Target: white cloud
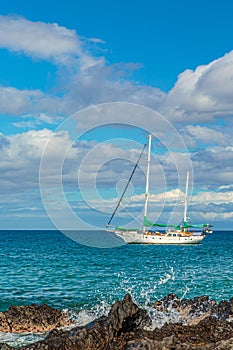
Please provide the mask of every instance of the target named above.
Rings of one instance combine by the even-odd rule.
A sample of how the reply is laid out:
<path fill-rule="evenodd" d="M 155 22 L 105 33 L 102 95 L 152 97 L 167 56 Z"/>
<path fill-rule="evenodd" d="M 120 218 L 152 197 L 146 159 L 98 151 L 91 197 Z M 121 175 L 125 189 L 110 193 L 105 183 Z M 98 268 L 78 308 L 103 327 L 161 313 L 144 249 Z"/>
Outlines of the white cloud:
<path fill-rule="evenodd" d="M 227 221 L 232 222 L 233 216 L 233 211 L 229 212 L 221 213 L 211 213 L 209 214 L 209 218 L 212 220 L 219 220 L 223 222 L 226 220 L 229 220 Z M 232 228 L 230 227 L 229 227 L 230 229 Z"/>
<path fill-rule="evenodd" d="M 233 184 L 229 185 L 223 185 L 218 188 L 219 191 L 227 191 L 233 189 Z"/>
<path fill-rule="evenodd" d="M 197 147 L 201 145 L 212 145 L 216 144 L 216 140 L 218 144 L 219 145 L 224 146 L 228 146 L 230 142 L 231 143 L 232 143 L 230 134 L 228 128 L 215 126 L 210 127 L 197 125 L 187 125 L 180 129 L 181 132 L 187 145 L 193 147 Z"/>
<path fill-rule="evenodd" d="M 61 90 L 59 90 L 59 97 L 51 93 L 47 94 L 39 90 L 19 90 L 13 87 L 8 87 L 0 86 L 0 114 L 4 114 L 22 117 L 27 113 L 36 119 L 41 121 L 42 119 L 47 123 L 54 123 L 59 121 L 57 118 L 58 115 L 69 115 L 89 106 L 94 104 L 118 101 L 122 101 L 141 104 L 155 109 L 161 102 L 165 95 L 161 90 L 150 87 L 138 85 L 126 79 L 121 78 L 116 71 L 112 72 L 111 66 L 106 66 L 104 62 L 96 64 L 95 60 L 89 56 L 82 62 L 82 69 L 77 71 L 74 76 L 69 75 L 69 71 L 63 74 L 68 78 L 62 84 Z M 122 76 L 124 68 L 119 72 Z"/>
<path fill-rule="evenodd" d="M 225 224 L 229 223 L 230 225 L 233 216 L 232 213 L 233 192 L 231 190 L 226 197 L 223 193 L 213 192 L 202 192 L 192 196 L 192 198 L 189 197 L 188 214 L 191 218 L 191 222 L 194 224 L 207 222 L 214 224 L 214 221 L 225 221 Z M 169 191 L 163 192 L 156 194 L 150 194 L 149 199 L 149 206 L 148 217 L 152 220 L 159 222 L 176 224 L 180 222 L 183 217 L 185 193 L 179 189 L 172 189 Z M 145 197 L 142 193 L 141 195 L 134 195 L 130 197 L 126 197 L 119 209 L 117 214 L 118 222 L 120 217 L 131 219 L 142 220 L 143 215 L 142 215 Z M 92 207 L 106 213 L 112 213 L 116 206 L 116 204 L 119 198 L 112 198 L 107 201 L 99 200 L 90 201 Z"/>
<path fill-rule="evenodd" d="M 9 209 L 10 212 L 27 211 L 37 211 L 40 209 L 37 207 L 20 207 L 22 208 Z"/>
<path fill-rule="evenodd" d="M 55 23 L 33 22 L 21 17 L 4 16 L 0 16 L 0 47 L 17 52 L 22 52 L 30 56 L 43 59 L 53 59 L 61 62 L 65 61 L 67 57 L 81 54 L 81 46 L 80 41 L 75 31 L 62 27 Z"/>
<path fill-rule="evenodd" d="M 55 93 L 46 100 L 46 96 L 41 97 L 41 91 L 16 90 L 12 87 L 2 88 L 0 96 L 2 109 L 2 113 L 17 115 L 24 113 L 41 112 L 52 116 L 51 110 L 57 114 L 67 115 L 90 105 L 115 101 L 122 101 L 136 103 L 157 109 L 171 120 L 186 123 L 198 122 L 203 123 L 207 121 L 211 122 L 215 116 L 227 116 L 233 114 L 233 104 L 232 100 L 233 88 L 233 51 L 218 59 L 208 64 L 197 67 L 194 71 L 187 70 L 180 74 L 174 87 L 167 94 L 156 88 L 142 85 L 127 77 L 136 69 L 140 68 L 139 64 L 128 63 L 108 64 L 105 57 L 94 57 L 90 45 L 104 44 L 104 40 L 97 38 L 82 38 L 74 31 L 61 26 L 55 23 L 33 22 L 21 17 L 0 16 L 0 47 L 16 52 L 20 52 L 36 58 L 51 60 L 57 63 L 64 63 L 66 68 L 59 64 L 60 69 L 59 96 L 59 100 Z M 8 103 L 13 96 L 15 100 L 15 104 Z M 189 134 L 195 131 L 188 129 Z"/>
<path fill-rule="evenodd" d="M 228 116 L 233 114 L 233 102 L 232 98 L 233 92 L 233 50 L 224 56 L 218 59 L 213 61 L 207 65 L 198 66 L 194 71 L 191 70 L 187 70 L 180 74 L 174 87 L 169 92 L 164 102 L 163 109 L 173 120 L 178 120 L 182 121 L 185 117 L 190 122 L 196 121 L 201 122 L 211 121 L 216 116 Z"/>
<path fill-rule="evenodd" d="M 54 132 L 47 129 L 41 130 L 33 130 L 9 136 L 0 135 L 0 162 L 1 178 L 2 182 L 8 183 L 9 187 L 3 186 L 2 191 L 11 191 L 13 187 L 23 191 L 38 186 L 39 168 L 43 153 L 46 147 L 46 167 L 43 175 L 47 176 L 51 184 L 56 180 L 60 180 L 60 172 L 63 172 L 64 182 L 72 184 L 77 183 L 77 172 L 80 171 L 80 181 L 84 181 L 87 186 L 95 178 L 101 167 L 110 159 L 120 158 L 135 161 L 139 155 L 139 150 L 135 148 L 128 150 L 124 150 L 119 146 L 103 143 L 81 141 L 77 143 L 74 142 L 67 131 L 62 131 Z M 120 169 L 113 169 L 111 183 L 114 183 L 115 179 Z M 126 169 L 126 178 L 128 175 L 128 169 Z M 62 168 L 58 168 L 60 163 Z"/>
<path fill-rule="evenodd" d="M 81 109 L 95 104 L 111 102 L 128 102 L 140 104 L 156 109 L 161 103 L 165 96 L 164 92 L 157 88 L 141 85 L 130 79 L 128 77 L 134 70 L 139 68 L 139 65 L 131 64 L 122 64 L 112 65 L 107 64 L 105 60 L 101 60 L 97 63 L 87 66 L 88 59 L 86 63 L 82 65 L 82 69 L 73 74 L 72 77 L 68 75 L 63 87 L 67 92 L 64 96 L 64 110 L 70 113 L 74 113 Z M 90 55 L 88 60 L 91 60 Z"/>
<path fill-rule="evenodd" d="M 232 204 L 233 202 L 233 191 L 229 191 L 224 193 L 220 192 L 203 192 L 196 195 L 192 198 L 192 203 L 194 204 L 198 204 L 205 203 L 206 205 L 209 204 L 213 203 L 218 205 L 221 204 Z"/>
<path fill-rule="evenodd" d="M 61 111 L 62 107 L 62 100 L 58 97 L 46 94 L 39 90 L 20 90 L 13 87 L 5 87 L 0 85 L 0 115 L 16 116 L 20 116 L 20 119 L 25 117 L 25 114 L 30 114 L 35 118 L 42 121 L 43 120 L 49 123 L 54 123 L 58 117 Z"/>
<path fill-rule="evenodd" d="M 96 38 L 81 38 L 75 31 L 62 27 L 57 24 L 52 24 L 40 22 L 33 22 L 21 17 L 0 16 L 0 47 L 16 52 L 21 52 L 26 55 L 36 58 L 50 60 L 57 64 L 59 72 L 56 90 L 48 95 L 38 90 L 18 90 L 13 87 L 1 87 L 0 96 L 0 114 L 16 115 L 29 114 L 33 114 L 37 120 L 39 113 L 50 115 L 56 114 L 61 115 L 71 114 L 84 107 L 95 104 L 116 101 L 123 101 L 141 104 L 154 108 L 160 104 L 166 94 L 156 88 L 141 85 L 134 81 L 128 78 L 133 72 L 142 66 L 134 63 L 129 63 L 107 64 L 105 57 L 96 57 L 92 54 L 91 45 L 96 48 L 96 45 L 105 43 L 100 39 Z M 10 102 L 14 100 L 14 105 Z M 16 126 L 21 126 L 17 122 Z"/>
<path fill-rule="evenodd" d="M 233 152 L 231 147 L 225 146 L 212 146 L 198 150 L 197 150 L 191 154 L 193 167 L 195 176 L 195 181 L 198 186 L 205 185 L 209 187 L 212 186 L 213 187 L 224 185 L 228 185 L 232 183 L 233 171 L 232 165 L 233 163 Z"/>
<path fill-rule="evenodd" d="M 38 175 L 40 161 L 44 148 L 53 133 L 51 131 L 44 129 L 46 130 L 31 131 L 6 137 L 7 143 L 6 147 L 0 149 L 0 166 L 2 183 L 3 185 L 1 189 L 2 192 L 14 193 L 16 189 L 19 192 L 38 187 Z M 57 144 L 53 154 L 53 158 L 57 157 L 60 151 L 59 140 L 62 134 L 58 132 L 57 139 Z M 63 146 L 65 141 L 65 136 L 63 136 Z M 51 166 L 52 168 L 52 161 Z"/>
<path fill-rule="evenodd" d="M 88 38 L 88 41 L 95 43 L 105 44 L 106 42 L 103 40 L 99 38 L 96 38 L 92 37 L 94 38 Z"/>
<path fill-rule="evenodd" d="M 13 87 L 6 87 L 0 86 L 0 113 L 3 114 L 18 115 L 25 112 L 33 103 L 34 99 L 40 99 L 42 94 L 39 90 L 19 90 Z"/>
<path fill-rule="evenodd" d="M 219 205 L 221 204 L 232 205 L 233 199 L 233 191 L 229 191 L 228 193 L 212 192 L 201 192 L 196 194 L 191 197 L 189 197 L 189 201 L 191 205 L 195 208 L 194 206 L 199 204 L 205 207 L 210 204 L 214 204 Z M 185 194 L 183 191 L 177 188 L 174 188 L 170 190 L 156 194 L 150 194 L 149 198 L 149 202 L 153 204 L 157 204 L 162 205 L 166 202 L 168 206 L 172 206 L 178 203 L 182 208 L 184 202 Z M 134 195 L 130 197 L 126 197 L 126 202 L 128 202 L 131 208 L 134 207 L 143 206 L 145 199 L 145 194 L 139 195 Z M 112 202 L 117 202 L 117 198 L 113 198 L 109 200 L 109 204 L 112 208 Z M 100 201 L 93 201 L 96 206 L 101 204 Z"/>
<path fill-rule="evenodd" d="M 35 114 L 34 116 L 29 114 L 27 115 L 23 115 L 22 117 L 23 121 L 15 122 L 12 124 L 16 127 L 20 129 L 33 129 L 37 128 L 43 124 L 47 124 L 52 125 L 62 121 L 64 118 L 60 116 L 52 116 L 45 113 L 38 113 L 40 114 Z"/>

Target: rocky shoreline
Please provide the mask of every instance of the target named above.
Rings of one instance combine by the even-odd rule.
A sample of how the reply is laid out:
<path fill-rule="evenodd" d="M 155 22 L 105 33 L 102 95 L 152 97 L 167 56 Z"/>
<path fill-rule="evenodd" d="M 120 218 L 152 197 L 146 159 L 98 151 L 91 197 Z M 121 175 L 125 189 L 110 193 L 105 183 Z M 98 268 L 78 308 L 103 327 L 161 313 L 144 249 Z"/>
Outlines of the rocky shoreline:
<path fill-rule="evenodd" d="M 31 332 L 44 332 L 49 331 L 57 327 L 63 327 L 68 325 L 71 323 L 69 319 L 68 315 L 59 310 L 52 308 L 44 304 L 39 305 L 19 306 L 12 306 L 8 310 L 4 312 L 0 312 L 0 332 L 10 332 L 14 333 Z"/>
<path fill-rule="evenodd" d="M 205 296 L 197 297 L 193 299 L 180 299 L 175 294 L 171 294 L 153 304 L 153 310 L 159 314 L 175 312 L 179 316 L 176 323 L 165 323 L 161 328 L 155 327 L 146 310 L 139 307 L 134 303 L 130 295 L 126 294 L 123 300 L 115 302 L 112 306 L 108 316 L 104 316 L 85 326 L 81 327 L 73 326 L 69 330 L 60 328 L 71 324 L 72 320 L 69 319 L 68 315 L 46 305 L 19 307 L 15 306 L 0 314 L 0 332 L 33 332 L 50 331 L 45 339 L 33 344 L 17 348 L 24 350 L 76 350 L 159 350 L 204 349 L 229 350 L 233 349 L 233 298 L 228 301 L 217 302 Z M 15 349 L 6 344 L 0 344 L 0 350 Z"/>

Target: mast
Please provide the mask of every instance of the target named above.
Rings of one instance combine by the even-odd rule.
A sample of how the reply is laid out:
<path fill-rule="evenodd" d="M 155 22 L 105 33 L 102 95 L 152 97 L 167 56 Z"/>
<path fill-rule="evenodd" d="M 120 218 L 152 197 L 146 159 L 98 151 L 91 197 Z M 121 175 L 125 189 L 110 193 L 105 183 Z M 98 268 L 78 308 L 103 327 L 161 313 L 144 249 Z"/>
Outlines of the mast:
<path fill-rule="evenodd" d="M 187 222 L 187 215 L 188 199 L 188 193 L 189 177 L 189 172 L 187 172 L 186 183 L 186 190 L 185 194 L 184 209 L 184 222 Z"/>
<path fill-rule="evenodd" d="M 109 226 L 119 207 L 123 199 L 124 195 L 125 194 L 131 180 L 135 172 L 141 158 L 145 148 L 146 148 L 147 144 L 144 144 L 143 148 L 140 154 L 136 164 L 135 165 L 129 179 L 121 196 L 114 211 L 111 216 L 111 217 L 108 222 L 106 226 L 107 227 Z"/>
<path fill-rule="evenodd" d="M 147 164 L 146 181 L 145 197 L 144 214 L 144 220 L 147 215 L 148 204 L 149 194 L 149 181 L 150 167 L 151 149 L 151 140 L 152 136 L 153 135 L 149 134 L 148 147 L 148 153 Z M 143 228 L 143 232 L 146 232 L 146 227 L 144 224 Z"/>

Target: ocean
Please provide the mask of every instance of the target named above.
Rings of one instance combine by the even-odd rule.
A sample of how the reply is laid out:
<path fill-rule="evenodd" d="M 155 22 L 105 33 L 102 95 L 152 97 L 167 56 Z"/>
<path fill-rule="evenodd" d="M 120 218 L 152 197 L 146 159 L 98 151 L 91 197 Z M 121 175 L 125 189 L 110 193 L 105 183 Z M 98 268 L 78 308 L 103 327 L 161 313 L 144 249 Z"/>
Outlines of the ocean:
<path fill-rule="evenodd" d="M 4 311 L 12 305 L 28 305 L 32 303 L 45 303 L 53 307 L 69 311 L 78 324 L 84 324 L 108 312 L 112 303 L 123 298 L 128 291 L 132 296 L 135 302 L 144 307 L 150 307 L 152 303 L 170 293 L 176 293 L 179 297 L 191 298 L 195 296 L 206 295 L 218 301 L 232 297 L 233 265 L 233 231 L 215 231 L 207 236 L 200 245 L 122 245 L 119 240 L 115 242 L 115 238 L 104 231 L 78 231 L 79 241 L 95 247 L 77 243 L 58 231 L 0 231 L 0 284 L 1 288 L 0 311 Z M 38 336 L 28 335 L 23 337 L 0 333 L 0 342 L 5 341 L 12 345 L 17 345 L 39 339 Z"/>

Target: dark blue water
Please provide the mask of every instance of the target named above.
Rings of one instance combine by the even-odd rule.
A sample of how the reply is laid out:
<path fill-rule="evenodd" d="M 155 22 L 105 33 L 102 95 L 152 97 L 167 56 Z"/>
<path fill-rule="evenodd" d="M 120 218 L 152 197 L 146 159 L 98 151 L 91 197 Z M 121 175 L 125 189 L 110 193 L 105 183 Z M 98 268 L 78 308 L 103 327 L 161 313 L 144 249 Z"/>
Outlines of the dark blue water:
<path fill-rule="evenodd" d="M 136 301 L 143 305 L 148 304 L 162 297 L 171 292 L 175 293 L 180 297 L 192 297 L 205 294 L 217 300 L 232 298 L 233 264 L 233 232 L 215 232 L 207 236 L 201 245 L 184 246 L 134 245 L 126 245 L 115 248 L 94 248 L 78 244 L 57 231 L 0 231 L 0 283 L 1 289 L 0 310 L 5 310 L 12 305 L 26 305 L 32 303 L 46 303 L 54 307 L 72 310 L 91 309 L 102 303 L 111 303 L 123 297 L 128 290 Z"/>

